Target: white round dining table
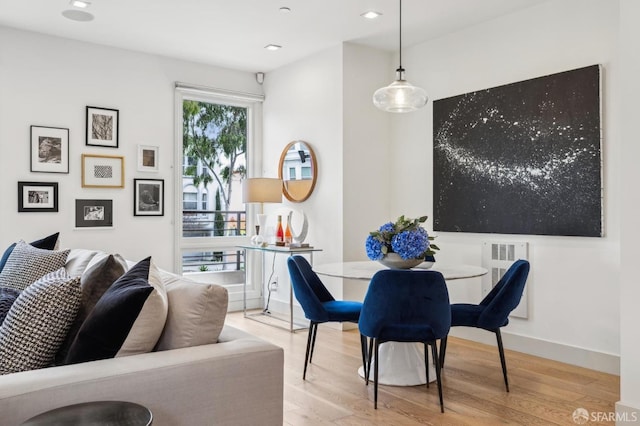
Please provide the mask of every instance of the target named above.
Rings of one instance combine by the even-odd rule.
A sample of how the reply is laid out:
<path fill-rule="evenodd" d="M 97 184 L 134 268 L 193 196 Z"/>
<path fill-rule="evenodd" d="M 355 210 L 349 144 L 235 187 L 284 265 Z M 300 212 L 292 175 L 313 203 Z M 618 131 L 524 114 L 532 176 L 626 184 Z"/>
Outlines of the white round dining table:
<path fill-rule="evenodd" d="M 423 345 L 417 343 L 387 342 L 381 344 L 379 348 L 379 359 L 372 360 L 372 370 L 374 367 L 373 363 L 379 362 L 379 383 L 384 385 L 405 386 L 421 385 L 426 383 L 426 376 Z M 370 281 L 374 274 L 379 271 L 388 268 L 375 261 L 353 261 L 322 264 L 312 267 L 317 274 L 332 277 Z M 447 282 L 455 280 L 479 277 L 488 273 L 487 269 L 478 266 L 462 264 L 458 265 L 451 265 L 436 263 L 432 265 L 425 262 L 411 269 L 414 270 L 433 270 L 441 273 Z M 430 362 L 430 381 L 436 381 L 435 369 Z M 362 365 L 358 370 L 359 376 L 364 377 L 364 369 Z"/>

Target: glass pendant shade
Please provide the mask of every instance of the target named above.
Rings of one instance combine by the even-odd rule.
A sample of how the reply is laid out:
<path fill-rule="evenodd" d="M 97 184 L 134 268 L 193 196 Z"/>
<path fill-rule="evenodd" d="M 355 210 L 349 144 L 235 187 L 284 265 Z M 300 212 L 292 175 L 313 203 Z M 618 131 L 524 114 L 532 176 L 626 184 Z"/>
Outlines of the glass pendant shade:
<path fill-rule="evenodd" d="M 428 98 L 425 91 L 422 88 L 414 86 L 404 79 L 403 71 L 397 71 L 397 79 L 388 86 L 376 90 L 373 96 L 373 102 L 375 106 L 384 111 L 389 112 L 400 113 L 411 112 L 419 109 L 426 105 Z"/>

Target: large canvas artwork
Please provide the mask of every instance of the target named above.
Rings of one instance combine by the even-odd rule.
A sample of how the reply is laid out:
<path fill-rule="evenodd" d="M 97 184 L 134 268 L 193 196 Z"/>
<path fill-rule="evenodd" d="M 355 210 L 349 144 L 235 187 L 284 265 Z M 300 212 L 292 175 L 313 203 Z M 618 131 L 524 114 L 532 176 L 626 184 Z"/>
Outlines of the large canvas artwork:
<path fill-rule="evenodd" d="M 600 65 L 587 67 L 434 101 L 433 107 L 434 157 L 434 230 L 441 231 L 540 235 L 602 236 L 602 185 L 600 91 Z"/>

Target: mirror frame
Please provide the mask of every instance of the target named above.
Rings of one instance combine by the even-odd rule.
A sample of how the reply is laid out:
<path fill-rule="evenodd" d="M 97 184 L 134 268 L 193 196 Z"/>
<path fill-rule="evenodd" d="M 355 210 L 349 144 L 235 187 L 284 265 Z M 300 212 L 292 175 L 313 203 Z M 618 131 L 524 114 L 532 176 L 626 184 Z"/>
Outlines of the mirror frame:
<path fill-rule="evenodd" d="M 307 200 L 313 192 L 317 179 L 317 162 L 315 152 L 308 142 L 301 140 L 296 140 L 287 144 L 281 154 L 278 169 L 278 176 L 283 182 L 283 186 L 282 190 L 283 194 L 289 201 L 298 203 Z M 291 147 L 297 143 L 304 143 L 309 152 L 312 165 L 312 179 L 311 186 L 305 196 L 300 199 L 294 199 L 289 193 L 286 188 L 286 184 L 283 178 L 283 167 L 286 156 Z"/>

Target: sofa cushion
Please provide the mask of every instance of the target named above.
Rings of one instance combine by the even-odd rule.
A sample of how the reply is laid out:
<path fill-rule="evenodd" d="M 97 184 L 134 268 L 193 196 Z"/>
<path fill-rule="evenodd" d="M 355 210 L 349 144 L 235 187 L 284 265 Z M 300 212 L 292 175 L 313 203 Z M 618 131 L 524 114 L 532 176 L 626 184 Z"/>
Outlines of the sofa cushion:
<path fill-rule="evenodd" d="M 21 291 L 34 282 L 48 273 L 64 267 L 70 250 L 54 251 L 36 248 L 21 240 L 16 245 L 9 256 L 3 269 L 0 273 L 0 287 L 7 287 L 16 289 Z"/>
<path fill-rule="evenodd" d="M 65 268 L 69 276 L 81 276 L 88 267 L 89 263 L 98 255 L 104 253 L 99 251 L 87 249 L 71 249 L 66 261 Z"/>
<path fill-rule="evenodd" d="M 30 243 L 31 246 L 47 250 L 54 250 L 57 248 L 59 240 L 58 241 L 59 233 L 56 233 Z M 7 248 L 0 259 L 0 271 L 2 271 L 10 254 L 11 254 L 17 243 L 13 243 Z"/>
<path fill-rule="evenodd" d="M 81 300 L 81 304 L 76 317 L 56 357 L 55 364 L 63 364 L 70 347 L 81 326 L 98 301 L 114 282 L 126 272 L 127 268 L 127 264 L 124 258 L 118 254 L 110 254 L 101 257 L 100 260 L 88 267 L 81 276 L 80 286 L 82 295 Z"/>
<path fill-rule="evenodd" d="M 219 335 L 224 325 L 228 304 L 228 293 L 226 288 L 213 284 L 198 283 L 166 272 L 162 277 L 166 287 L 169 304 L 167 320 L 161 337 L 155 350 L 165 350 L 216 343 Z"/>
<path fill-rule="evenodd" d="M 5 374 L 47 367 L 50 365 L 76 314 L 80 304 L 80 277 L 68 277 L 63 267 L 42 277 L 22 291 L 11 307 L 5 320 L 0 327 L 0 374 Z"/>
<path fill-rule="evenodd" d="M 6 288 L 0 287 L 0 325 L 2 324 L 11 307 L 19 295 L 20 291 L 10 288 Z"/>
<path fill-rule="evenodd" d="M 153 349 L 159 338 L 165 323 L 167 314 L 167 296 L 157 268 L 149 256 L 134 266 L 111 285 L 97 303 L 80 328 L 69 350 L 66 360 L 69 364 L 149 352 Z"/>

